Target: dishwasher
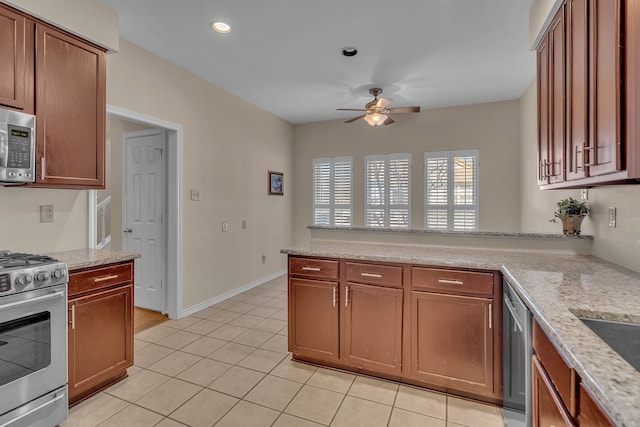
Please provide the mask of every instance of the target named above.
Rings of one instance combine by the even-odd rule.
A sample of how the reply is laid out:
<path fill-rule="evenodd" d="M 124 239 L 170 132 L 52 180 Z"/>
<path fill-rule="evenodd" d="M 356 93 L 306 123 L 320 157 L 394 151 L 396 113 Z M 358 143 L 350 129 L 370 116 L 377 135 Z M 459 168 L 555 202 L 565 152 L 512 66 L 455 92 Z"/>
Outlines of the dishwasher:
<path fill-rule="evenodd" d="M 532 422 L 531 399 L 532 318 L 530 311 L 513 289 L 512 285 L 505 278 L 503 290 L 503 412 L 505 423 L 508 427 L 530 427 Z"/>

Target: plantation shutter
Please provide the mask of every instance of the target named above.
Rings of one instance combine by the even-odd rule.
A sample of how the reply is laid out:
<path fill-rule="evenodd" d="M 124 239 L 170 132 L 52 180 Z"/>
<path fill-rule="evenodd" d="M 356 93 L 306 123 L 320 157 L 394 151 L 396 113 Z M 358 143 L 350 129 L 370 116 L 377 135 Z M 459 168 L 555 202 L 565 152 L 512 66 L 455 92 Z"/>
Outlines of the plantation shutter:
<path fill-rule="evenodd" d="M 365 225 L 371 227 L 403 227 L 408 228 L 410 224 L 410 177 L 411 163 L 410 154 L 393 154 L 391 155 L 373 155 L 365 157 Z"/>
<path fill-rule="evenodd" d="M 333 225 L 350 226 L 352 221 L 352 157 L 341 157 L 339 158 L 319 158 L 313 160 L 313 225 Z"/>
<path fill-rule="evenodd" d="M 458 151 L 425 153 L 425 229 L 442 229 L 461 230 L 478 229 L 478 150 L 462 150 Z"/>

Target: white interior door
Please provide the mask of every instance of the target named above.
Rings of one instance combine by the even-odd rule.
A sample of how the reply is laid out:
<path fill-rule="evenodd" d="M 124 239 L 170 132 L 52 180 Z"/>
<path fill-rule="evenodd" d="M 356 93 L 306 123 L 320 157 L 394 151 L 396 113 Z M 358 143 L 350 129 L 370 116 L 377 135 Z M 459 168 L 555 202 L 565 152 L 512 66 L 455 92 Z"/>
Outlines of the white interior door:
<path fill-rule="evenodd" d="M 138 307 L 166 313 L 166 291 L 165 287 L 166 245 L 165 209 L 166 189 L 166 140 L 164 131 L 154 130 L 146 130 L 137 132 L 125 133 L 124 140 L 125 161 L 123 201 L 123 250 L 141 254 L 141 258 L 136 261 L 134 290 L 134 304 Z"/>

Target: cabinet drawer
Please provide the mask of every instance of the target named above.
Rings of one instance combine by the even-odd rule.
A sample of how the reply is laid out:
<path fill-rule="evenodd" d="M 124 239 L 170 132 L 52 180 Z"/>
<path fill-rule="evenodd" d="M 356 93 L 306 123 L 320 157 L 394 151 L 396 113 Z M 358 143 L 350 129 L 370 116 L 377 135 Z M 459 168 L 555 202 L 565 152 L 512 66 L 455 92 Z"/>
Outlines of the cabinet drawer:
<path fill-rule="evenodd" d="M 570 367 L 552 343 L 536 321 L 533 328 L 533 342 L 532 344 L 535 354 L 547 373 L 555 389 L 572 416 L 576 417 L 576 390 L 577 380 L 575 370 Z"/>
<path fill-rule="evenodd" d="M 444 269 L 413 267 L 411 283 L 413 288 L 429 289 L 450 292 L 461 292 L 479 294 L 492 295 L 494 278 L 493 273 L 489 273 Z"/>
<path fill-rule="evenodd" d="M 289 258 L 289 274 L 298 276 L 315 277 L 315 278 L 338 279 L 338 260 L 329 260 L 309 258 Z"/>
<path fill-rule="evenodd" d="M 112 286 L 133 281 L 133 262 L 114 265 L 77 272 L 72 272 L 69 277 L 69 296 L 76 294 Z"/>
<path fill-rule="evenodd" d="M 365 263 L 358 263 L 346 262 L 346 277 L 347 281 L 367 284 L 380 285 L 384 285 L 396 287 L 402 287 L 402 267 L 398 266 L 369 264 Z"/>

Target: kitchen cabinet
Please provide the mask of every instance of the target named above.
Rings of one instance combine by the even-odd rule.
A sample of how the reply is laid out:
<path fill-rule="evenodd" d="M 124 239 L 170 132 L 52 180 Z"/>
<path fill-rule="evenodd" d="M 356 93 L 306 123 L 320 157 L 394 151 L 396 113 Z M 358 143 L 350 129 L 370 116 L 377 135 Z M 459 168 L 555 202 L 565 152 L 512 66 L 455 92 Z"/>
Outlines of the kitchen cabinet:
<path fill-rule="evenodd" d="M 495 335 L 494 329 L 500 329 L 494 316 L 494 278 L 492 273 L 485 273 L 413 267 L 412 272 L 411 313 L 411 376 L 417 379 L 444 387 L 492 397 L 498 396 L 501 382 L 499 375 L 494 369 L 501 366 L 497 362 L 495 341 L 499 341 L 499 336 Z"/>
<path fill-rule="evenodd" d="M 565 177 L 564 157 L 565 123 L 565 101 L 564 96 L 565 84 L 565 10 L 563 5 L 559 10 L 550 27 L 545 39 L 537 49 L 538 71 L 538 87 L 540 99 L 538 104 L 539 124 L 538 146 L 539 158 L 539 171 L 538 182 L 544 184 L 564 181 Z"/>
<path fill-rule="evenodd" d="M 561 426 L 573 427 L 577 424 L 575 424 L 565 408 L 560 398 L 556 392 L 551 381 L 539 361 L 537 357 L 533 356 L 532 388 L 533 400 L 532 426 L 536 427 Z"/>
<path fill-rule="evenodd" d="M 538 182 L 542 189 L 585 187 L 602 184 L 624 183 L 640 177 L 640 137 L 633 124 L 638 118 L 638 112 L 635 108 L 640 69 L 637 65 L 638 50 L 633 48 L 640 40 L 640 12 L 634 2 L 619 0 L 568 0 L 558 11 L 537 48 L 538 114 Z"/>
<path fill-rule="evenodd" d="M 37 176 L 35 186 L 58 188 L 104 188 L 105 168 L 106 75 L 106 53 L 102 50 L 45 24 L 36 23 L 35 63 L 37 144 L 36 156 Z"/>
<path fill-rule="evenodd" d="M 401 264 L 289 256 L 289 349 L 296 359 L 369 374 L 497 403 L 501 398 L 502 369 L 501 350 L 502 318 L 500 298 L 502 285 L 500 273 L 423 267 Z"/>
<path fill-rule="evenodd" d="M 400 375 L 402 371 L 402 349 L 403 309 L 402 268 L 397 266 L 387 266 L 372 264 L 346 262 L 346 270 L 347 282 L 344 288 L 344 347 L 343 360 L 349 365 L 381 373 Z"/>
<path fill-rule="evenodd" d="M 0 63 L 0 105 L 6 107 L 32 114 L 34 113 L 33 92 L 33 42 L 33 25 L 31 21 L 15 10 L 0 4 L 0 50 L 3 54 L 3 59 Z"/>
<path fill-rule="evenodd" d="M 72 271 L 69 278 L 68 327 L 68 373 L 69 403 L 73 404 L 95 393 L 109 385 L 127 376 L 127 368 L 133 366 L 133 260 L 122 263 L 76 271 Z"/>
<path fill-rule="evenodd" d="M 580 409 L 578 419 L 578 425 L 581 427 L 601 427 L 614 426 L 614 424 L 601 408 L 600 406 L 585 386 L 581 383 L 579 393 L 579 407 Z"/>
<path fill-rule="evenodd" d="M 296 278 L 290 278 L 289 286 L 289 352 L 306 356 L 334 360 L 339 360 L 339 337 L 338 296 L 338 283 L 319 280 L 312 280 Z"/>

